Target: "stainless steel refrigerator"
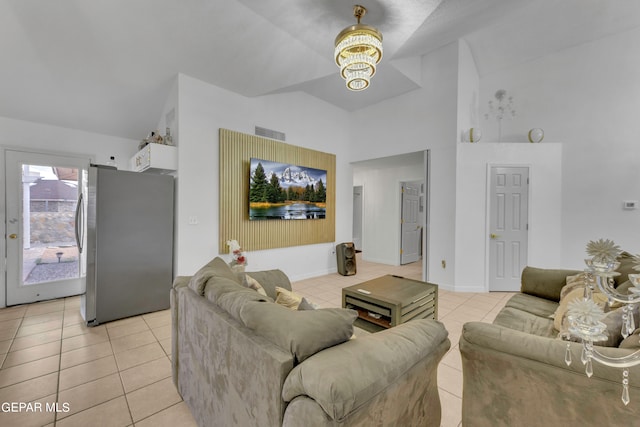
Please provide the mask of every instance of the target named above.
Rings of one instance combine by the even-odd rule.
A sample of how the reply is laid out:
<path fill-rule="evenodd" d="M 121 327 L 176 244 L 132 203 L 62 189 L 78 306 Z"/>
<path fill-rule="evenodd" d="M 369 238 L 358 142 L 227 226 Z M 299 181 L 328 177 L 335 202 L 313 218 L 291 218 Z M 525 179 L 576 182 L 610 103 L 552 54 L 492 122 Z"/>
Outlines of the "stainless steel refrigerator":
<path fill-rule="evenodd" d="M 89 326 L 127 317 L 169 308 L 170 304 L 169 295 L 173 280 L 174 180 L 173 176 L 122 171 L 107 167 L 91 166 L 88 171 L 87 194 L 81 196 L 76 214 L 76 234 L 80 250 L 86 255 L 86 290 L 81 299 L 81 314 Z"/>

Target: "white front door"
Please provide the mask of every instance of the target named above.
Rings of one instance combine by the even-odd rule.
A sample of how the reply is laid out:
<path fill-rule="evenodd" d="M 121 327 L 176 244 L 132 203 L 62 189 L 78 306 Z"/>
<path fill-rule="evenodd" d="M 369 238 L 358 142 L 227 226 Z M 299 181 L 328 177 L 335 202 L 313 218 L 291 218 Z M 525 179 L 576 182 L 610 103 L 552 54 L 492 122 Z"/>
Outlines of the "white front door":
<path fill-rule="evenodd" d="M 7 150 L 5 154 L 6 228 L 7 263 L 6 268 L 7 279 L 6 304 L 13 305 L 80 294 L 84 291 L 84 282 L 86 261 L 82 248 L 84 238 L 83 217 L 85 202 L 81 196 L 86 185 L 89 160 L 77 158 Z"/>
<path fill-rule="evenodd" d="M 490 177 L 490 197 L 489 264 L 489 291 L 520 291 L 521 272 L 527 263 L 528 231 L 528 205 L 529 169 L 525 167 L 492 167 Z"/>
<path fill-rule="evenodd" d="M 407 182 L 402 184 L 401 194 L 402 200 L 401 227 L 401 264 L 405 264 L 418 261 L 420 257 L 421 238 L 422 230 L 419 209 L 420 183 L 411 183 Z"/>

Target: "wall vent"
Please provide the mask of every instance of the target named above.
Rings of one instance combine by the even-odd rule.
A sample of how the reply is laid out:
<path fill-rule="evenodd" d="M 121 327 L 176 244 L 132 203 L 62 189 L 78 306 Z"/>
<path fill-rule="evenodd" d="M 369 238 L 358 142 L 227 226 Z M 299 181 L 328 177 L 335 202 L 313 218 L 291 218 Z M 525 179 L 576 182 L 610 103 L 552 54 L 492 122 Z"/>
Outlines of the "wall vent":
<path fill-rule="evenodd" d="M 282 141 L 285 141 L 285 133 L 265 128 L 257 126 L 255 126 L 255 135 Z"/>

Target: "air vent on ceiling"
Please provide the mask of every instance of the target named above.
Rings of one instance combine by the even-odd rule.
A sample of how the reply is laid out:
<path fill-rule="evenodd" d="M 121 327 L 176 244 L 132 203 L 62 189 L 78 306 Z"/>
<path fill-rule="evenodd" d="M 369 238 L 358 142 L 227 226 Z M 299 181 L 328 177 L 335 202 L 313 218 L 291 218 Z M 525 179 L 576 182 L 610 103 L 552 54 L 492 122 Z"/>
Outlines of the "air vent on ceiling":
<path fill-rule="evenodd" d="M 255 126 L 255 135 L 282 141 L 285 141 L 285 133 L 257 126 Z"/>

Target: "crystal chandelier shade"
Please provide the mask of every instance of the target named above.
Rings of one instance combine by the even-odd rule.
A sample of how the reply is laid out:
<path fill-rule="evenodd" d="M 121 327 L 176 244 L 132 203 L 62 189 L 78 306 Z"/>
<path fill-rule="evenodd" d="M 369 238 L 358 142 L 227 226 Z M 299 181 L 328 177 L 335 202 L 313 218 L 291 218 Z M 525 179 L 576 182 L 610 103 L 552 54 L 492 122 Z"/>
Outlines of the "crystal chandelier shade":
<path fill-rule="evenodd" d="M 621 332 L 622 337 L 626 338 L 633 334 L 636 327 L 634 316 L 634 309 L 636 304 L 640 303 L 640 274 L 628 274 L 631 285 L 628 293 L 621 293 L 614 286 L 614 277 L 621 274 L 615 271 L 621 264 L 615 260 L 620 253 L 619 247 L 609 240 L 601 240 L 589 242 L 586 252 L 593 257 L 584 260 L 587 266 L 585 271 L 587 276 L 584 298 L 570 303 L 568 308 L 569 334 L 582 342 L 583 346 L 581 361 L 585 366 L 585 373 L 590 378 L 593 374 L 593 361 L 609 367 L 623 369 L 622 382 L 623 387 L 622 400 L 626 406 L 629 402 L 629 368 L 640 365 L 640 350 L 634 352 L 622 357 L 610 357 L 600 352 L 594 344 L 607 339 L 606 325 L 601 321 L 605 315 L 603 308 L 594 302 L 592 296 L 595 289 L 607 296 L 610 303 L 616 302 L 623 305 L 623 310 Z M 570 348 L 570 343 L 567 343 L 565 361 L 568 366 L 572 363 Z M 633 267 L 636 271 L 640 271 L 640 256 L 635 256 L 637 264 Z"/>
<path fill-rule="evenodd" d="M 382 35 L 376 28 L 366 25 L 360 23 L 360 19 L 367 12 L 365 7 L 358 5 L 354 5 L 354 16 L 359 20 L 357 24 L 346 28 L 339 33 L 335 40 L 335 60 L 341 71 L 341 76 L 345 79 L 347 88 L 354 91 L 358 91 L 366 89 L 370 84 L 370 80 L 376 71 L 376 66 L 380 61 L 383 54 L 382 39 Z"/>

